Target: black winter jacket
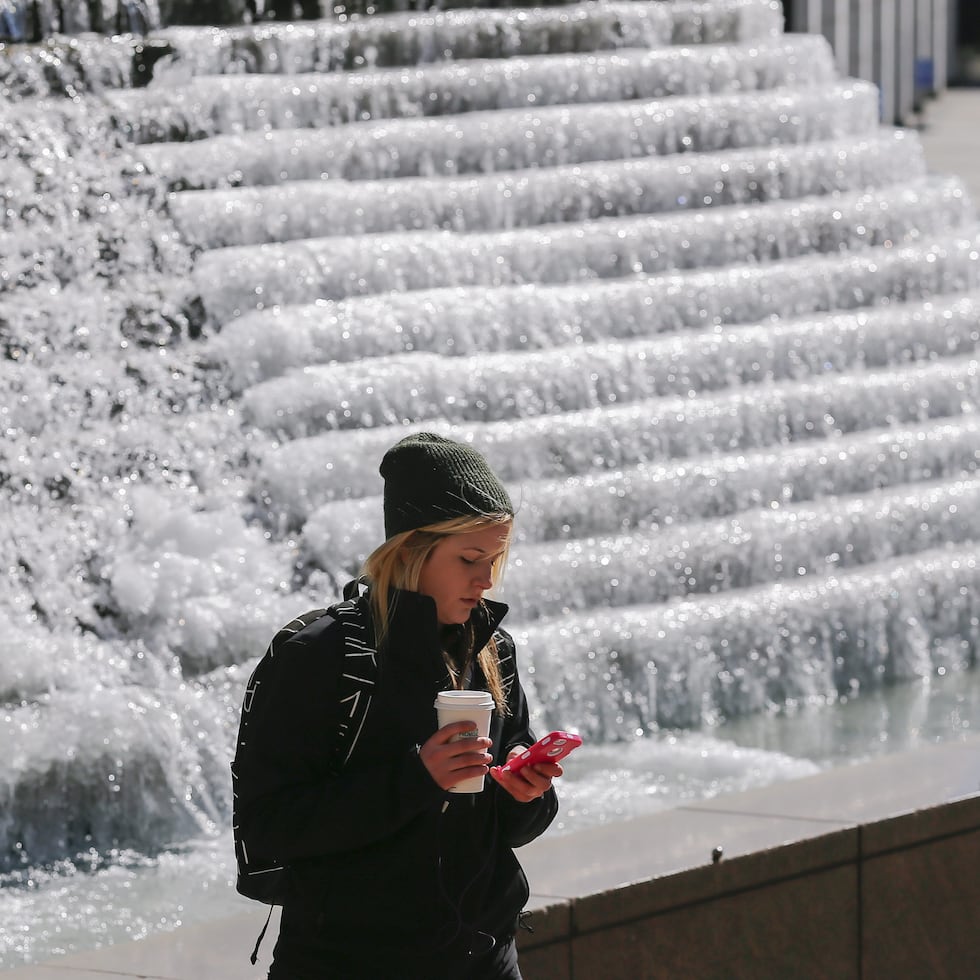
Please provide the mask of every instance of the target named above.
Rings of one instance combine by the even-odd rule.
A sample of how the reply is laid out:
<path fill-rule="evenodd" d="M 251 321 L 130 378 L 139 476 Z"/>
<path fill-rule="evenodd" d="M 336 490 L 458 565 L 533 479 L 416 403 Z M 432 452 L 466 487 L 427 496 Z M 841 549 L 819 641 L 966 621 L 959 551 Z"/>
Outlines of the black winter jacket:
<path fill-rule="evenodd" d="M 343 651 L 339 626 L 329 615 L 309 625 L 280 648 L 251 705 L 248 740 L 236 759 L 238 831 L 251 853 L 275 856 L 290 866 L 290 895 L 284 905 L 275 962 L 305 977 L 460 977 L 458 964 L 469 954 L 512 936 L 529 891 L 513 849 L 541 835 L 558 811 L 554 789 L 532 803 L 518 803 L 488 776 L 482 794 L 449 794 L 438 788 L 419 758 L 418 747 L 436 731 L 435 696 L 451 686 L 442 653 L 434 600 L 418 593 L 397 591 L 388 643 L 378 658 L 378 687 L 350 758 L 339 774 L 331 774 L 331 752 L 338 719 L 336 688 Z M 503 672 L 515 674 L 507 695 L 508 716 L 493 715 L 490 734 L 494 764 L 502 764 L 513 746 L 532 744 L 526 700 L 517 675 L 513 639 L 497 627 L 508 607 L 486 599 L 471 618 L 478 650 L 495 634 Z M 470 687 L 485 690 L 485 678 L 477 665 Z M 368 597 L 357 600 L 369 622 Z M 330 964 L 357 963 L 344 970 L 327 970 Z"/>

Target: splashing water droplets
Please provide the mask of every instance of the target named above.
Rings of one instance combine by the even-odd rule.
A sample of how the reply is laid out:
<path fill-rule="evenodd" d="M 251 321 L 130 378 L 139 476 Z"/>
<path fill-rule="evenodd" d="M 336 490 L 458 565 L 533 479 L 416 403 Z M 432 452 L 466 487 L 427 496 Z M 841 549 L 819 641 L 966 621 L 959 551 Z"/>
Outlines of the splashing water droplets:
<path fill-rule="evenodd" d="M 9 642 L 0 661 L 1 727 L 16 751 L 0 761 L 0 861 L 11 877 L 76 897 L 71 918 L 47 911 L 29 888 L 3 891 L 0 920 L 38 923 L 34 936 L 0 930 L 0 951 L 22 956 L 108 934 L 119 906 L 140 910 L 119 928 L 130 936 L 173 924 L 214 899 L 161 903 L 191 867 L 214 893 L 227 885 L 228 767 L 246 673 L 279 624 L 329 599 L 383 536 L 378 459 L 407 428 L 425 428 L 476 444 L 520 500 L 511 564 L 503 581 L 536 726 L 582 730 L 592 743 L 566 785 L 565 829 L 810 771 L 828 761 L 812 746 L 787 752 L 737 748 L 723 733 L 783 713 L 804 744 L 835 705 L 853 718 L 876 697 L 941 699 L 939 683 L 962 683 L 978 641 L 980 494 L 978 339 L 980 232 L 959 181 L 927 174 L 916 133 L 880 128 L 874 86 L 839 76 L 823 38 L 783 34 L 779 6 L 765 0 L 432 11 L 224 29 L 163 27 L 151 84 L 128 89 L 128 47 L 90 34 L 71 47 L 10 46 L 0 124 L 9 153 L 0 164 L 0 366 L 6 387 L 0 491 L 8 508 L 0 620 Z M 915 728 L 921 738 L 958 737 L 972 711 L 962 692 L 955 711 Z M 899 722 L 868 733 L 869 751 L 894 751 L 912 738 Z M 181 857 L 159 845 L 190 840 Z"/>

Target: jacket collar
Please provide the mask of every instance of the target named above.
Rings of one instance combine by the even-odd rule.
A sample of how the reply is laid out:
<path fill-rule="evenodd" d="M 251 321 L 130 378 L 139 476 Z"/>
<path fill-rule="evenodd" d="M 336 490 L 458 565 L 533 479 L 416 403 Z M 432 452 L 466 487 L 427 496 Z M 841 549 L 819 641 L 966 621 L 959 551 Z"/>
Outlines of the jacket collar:
<path fill-rule="evenodd" d="M 387 653 L 397 658 L 408 657 L 414 659 L 431 653 L 438 657 L 439 669 L 443 670 L 441 650 L 444 644 L 436 614 L 436 604 L 432 598 L 417 592 L 392 588 L 390 596 L 390 614 L 391 620 Z M 473 629 L 475 650 L 480 650 L 487 644 L 508 611 L 508 606 L 504 603 L 485 598 L 472 612 L 469 622 Z"/>

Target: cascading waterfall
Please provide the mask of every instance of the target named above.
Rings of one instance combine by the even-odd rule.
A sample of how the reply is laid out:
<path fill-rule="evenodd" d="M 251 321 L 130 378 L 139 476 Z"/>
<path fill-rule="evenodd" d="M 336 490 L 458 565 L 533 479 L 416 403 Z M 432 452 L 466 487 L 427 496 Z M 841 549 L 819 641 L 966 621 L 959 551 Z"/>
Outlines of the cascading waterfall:
<path fill-rule="evenodd" d="M 886 301 L 955 293 L 968 289 L 975 280 L 977 237 L 955 235 L 915 245 L 871 248 L 860 252 L 814 255 L 765 263 L 615 280 L 593 281 L 585 289 L 576 285 L 499 287 L 491 291 L 462 288 L 439 288 L 306 304 L 288 304 L 245 314 L 231 321 L 211 342 L 212 354 L 227 367 L 230 383 L 238 389 L 305 364 L 347 362 L 363 357 L 423 350 L 462 355 L 491 350 L 533 350 L 620 337 L 624 338 L 754 321 L 875 305 Z"/>
<path fill-rule="evenodd" d="M 229 908 L 228 773 L 244 679 L 280 623 L 334 595 L 381 536 L 379 456 L 407 428 L 427 428 L 477 443 L 521 502 L 512 564 L 504 583 L 538 727 L 574 727 L 590 738 L 567 782 L 562 830 L 815 770 L 836 753 L 754 749 L 721 740 L 725 727 L 779 717 L 811 734 L 832 705 L 873 730 L 873 743 L 908 744 L 910 713 L 922 738 L 954 737 L 968 726 L 978 637 L 980 225 L 959 180 L 928 174 L 916 134 L 879 127 L 876 89 L 838 76 L 823 38 L 786 35 L 773 0 L 639 0 L 535 8 L 428 11 L 225 28 L 163 27 L 153 5 L 146 37 L 72 37 L 0 50 L 0 302 L 3 547 L 1 694 L 0 823 L 0 966 L 144 932 Z"/>
<path fill-rule="evenodd" d="M 667 106 L 660 100 L 496 110 L 489 118 L 478 113 L 434 117 L 373 120 L 323 129 L 281 130 L 274 141 L 266 132 L 216 136 L 206 141 L 144 145 L 138 153 L 153 171 L 172 172 L 181 187 L 207 187 L 221 184 L 262 185 L 287 180 L 343 178 L 352 179 L 419 176 L 448 176 L 509 170 L 531 166 L 554 166 L 633 157 L 719 150 L 770 143 L 793 143 L 867 132 L 877 114 L 877 93 L 871 84 L 853 81 L 818 88 L 697 97 L 675 96 Z"/>
<path fill-rule="evenodd" d="M 146 93 L 121 91 L 107 93 L 120 121 L 137 142 L 188 140 L 240 131 L 331 126 L 376 118 L 435 116 L 483 110 L 659 98 L 684 90 L 688 95 L 808 87 L 831 83 L 835 75 L 821 38 L 801 36 L 780 44 L 778 39 L 760 47 L 705 43 L 692 47 L 618 48 L 611 50 L 476 59 L 345 72 L 315 71 L 300 62 L 298 74 L 215 74 L 194 76 L 195 99 L 188 102 L 179 92 L 161 85 Z M 170 66 L 171 77 L 179 77 L 178 68 Z M 209 70 L 228 71 L 225 63 Z"/>
<path fill-rule="evenodd" d="M 241 401 L 244 417 L 263 429 L 301 436 L 319 428 L 357 428 L 381 422 L 395 422 L 412 412 L 419 420 L 443 418 L 455 422 L 521 419 L 676 394 L 691 395 L 741 384 L 845 371 L 857 363 L 867 367 L 889 365 L 895 358 L 928 359 L 940 350 L 948 355 L 974 349 L 977 310 L 968 307 L 957 321 L 959 335 L 944 315 L 853 317 L 827 323 L 803 320 L 786 327 L 744 327 L 726 335 L 703 335 L 582 345 L 574 349 L 476 355 L 464 359 L 427 352 L 390 357 L 383 367 L 361 361 L 353 364 L 312 366 L 252 386 Z M 931 341 L 922 340 L 923 320 L 941 323 L 947 333 Z M 348 407 L 360 401 L 359 413 Z"/>

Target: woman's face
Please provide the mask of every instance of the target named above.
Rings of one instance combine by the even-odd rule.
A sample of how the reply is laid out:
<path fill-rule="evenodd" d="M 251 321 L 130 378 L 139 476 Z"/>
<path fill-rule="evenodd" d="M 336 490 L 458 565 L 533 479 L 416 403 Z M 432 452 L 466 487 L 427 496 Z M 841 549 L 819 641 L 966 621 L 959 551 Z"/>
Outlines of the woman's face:
<path fill-rule="evenodd" d="M 447 535 L 436 544 L 423 565 L 418 591 L 435 599 L 438 622 L 442 625 L 462 624 L 468 620 L 472 611 L 492 585 L 492 570 L 494 561 L 506 551 L 512 526 L 508 523 L 461 534 Z"/>

